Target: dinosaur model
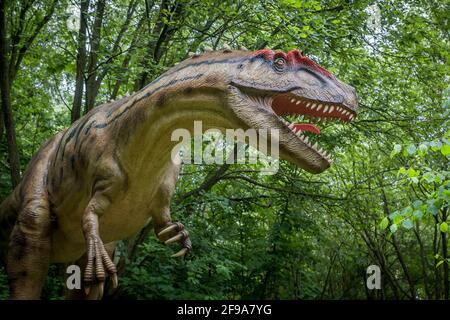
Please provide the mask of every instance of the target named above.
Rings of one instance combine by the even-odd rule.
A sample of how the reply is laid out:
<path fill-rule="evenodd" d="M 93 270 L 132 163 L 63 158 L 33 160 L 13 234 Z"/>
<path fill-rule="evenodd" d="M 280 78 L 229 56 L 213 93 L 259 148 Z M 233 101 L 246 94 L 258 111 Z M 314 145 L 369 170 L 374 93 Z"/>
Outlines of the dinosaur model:
<path fill-rule="evenodd" d="M 85 254 L 87 258 L 83 281 L 87 294 L 94 285 L 100 285 L 97 297 L 101 296 L 104 282 L 108 275 L 117 286 L 116 268 L 107 251 L 107 244 L 134 235 L 152 219 L 157 237 L 167 244 L 179 242 L 183 248 L 175 256 L 183 256 L 192 248 L 188 233 L 180 222 L 172 222 L 169 210 L 170 200 L 178 177 L 180 165 L 171 159 L 171 151 L 176 142 L 171 141 L 171 134 L 177 127 L 192 130 L 194 120 L 202 120 L 204 128 L 278 129 L 280 157 L 312 173 L 319 173 L 331 166 L 329 156 L 316 144 L 309 143 L 305 130 L 319 134 L 319 128 L 314 123 L 291 123 L 286 120 L 288 115 L 302 115 L 314 120 L 334 119 L 349 122 L 355 117 L 357 106 L 357 96 L 354 88 L 344 83 L 297 50 L 287 52 L 266 50 L 252 51 L 226 49 L 194 55 L 170 69 L 140 91 L 119 100 L 96 107 L 65 130 L 57 134 L 45 143 L 30 162 L 21 182 L 0 206 L 1 241 L 9 246 L 5 251 L 12 299 L 39 299 L 50 261 L 67 263 L 78 259 Z M 4 226 L 12 222 L 13 226 L 10 231 Z"/>

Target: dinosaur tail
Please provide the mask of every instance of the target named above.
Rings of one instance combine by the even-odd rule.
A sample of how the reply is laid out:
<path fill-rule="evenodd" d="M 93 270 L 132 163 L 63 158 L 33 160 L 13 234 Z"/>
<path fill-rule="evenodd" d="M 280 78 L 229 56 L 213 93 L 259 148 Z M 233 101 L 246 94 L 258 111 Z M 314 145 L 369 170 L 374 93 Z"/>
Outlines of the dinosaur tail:
<path fill-rule="evenodd" d="M 15 194 L 14 192 L 8 196 L 0 205 L 0 265 L 4 265 L 5 263 L 6 254 L 10 236 L 12 230 L 17 218 L 18 213 L 14 205 L 15 201 L 14 200 Z"/>

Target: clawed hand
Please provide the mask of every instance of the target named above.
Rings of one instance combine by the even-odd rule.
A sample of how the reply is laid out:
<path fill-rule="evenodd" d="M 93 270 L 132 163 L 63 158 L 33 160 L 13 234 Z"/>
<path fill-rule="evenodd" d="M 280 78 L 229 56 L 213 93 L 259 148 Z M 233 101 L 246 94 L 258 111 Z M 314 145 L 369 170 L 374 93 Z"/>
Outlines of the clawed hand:
<path fill-rule="evenodd" d="M 174 222 L 176 223 L 171 223 L 157 234 L 158 238 L 166 244 L 166 245 L 175 243 L 180 242 L 183 248 L 176 253 L 171 256 L 176 257 L 185 256 L 192 248 L 192 244 L 188 232 L 185 228 L 183 224 L 179 222 Z M 165 242 L 164 239 L 168 239 Z"/>

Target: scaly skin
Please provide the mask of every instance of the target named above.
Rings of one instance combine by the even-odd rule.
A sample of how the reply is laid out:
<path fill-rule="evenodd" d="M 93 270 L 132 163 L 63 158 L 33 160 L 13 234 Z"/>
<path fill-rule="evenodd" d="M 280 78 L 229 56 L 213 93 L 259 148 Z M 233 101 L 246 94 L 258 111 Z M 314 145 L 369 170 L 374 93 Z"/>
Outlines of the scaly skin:
<path fill-rule="evenodd" d="M 171 142 L 171 133 L 177 128 L 185 128 L 193 132 L 193 120 L 202 120 L 204 128 L 279 129 L 281 157 L 312 173 L 320 173 L 331 165 L 327 154 L 318 147 L 310 144 L 302 131 L 318 132 L 318 128 L 310 124 L 289 125 L 281 116 L 288 114 L 303 114 L 313 118 L 331 118 L 349 121 L 354 117 L 357 106 L 356 90 L 342 82 L 296 50 L 286 53 L 263 50 L 254 52 L 225 50 L 193 56 L 171 69 L 140 91 L 129 97 L 97 107 L 46 143 L 31 161 L 21 183 L 0 207 L 1 228 L 18 216 L 10 236 L 3 228 L 2 233 L 10 238 L 7 259 L 7 267 L 13 299 L 38 299 L 50 262 L 72 262 L 84 255 L 88 258 L 83 278 L 87 293 L 96 292 L 94 298 L 101 297 L 103 284 L 108 274 L 117 285 L 116 269 L 105 248 L 106 244 L 134 235 L 152 219 L 159 238 L 167 244 L 181 242 L 183 249 L 176 255 L 184 255 L 191 247 L 189 236 L 181 223 L 172 223 L 169 208 L 180 166 L 171 160 L 171 151 L 177 142 Z"/>

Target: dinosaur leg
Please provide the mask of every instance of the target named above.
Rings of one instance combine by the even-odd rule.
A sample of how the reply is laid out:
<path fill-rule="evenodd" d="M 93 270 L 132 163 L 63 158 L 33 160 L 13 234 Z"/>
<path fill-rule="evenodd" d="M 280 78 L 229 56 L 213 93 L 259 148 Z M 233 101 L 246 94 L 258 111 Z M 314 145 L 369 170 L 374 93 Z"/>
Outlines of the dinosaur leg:
<path fill-rule="evenodd" d="M 176 163 L 172 163 L 167 171 L 164 181 L 159 188 L 155 198 L 153 201 L 153 209 L 151 213 L 153 218 L 154 228 L 158 238 L 166 244 L 170 244 L 180 242 L 183 248 L 173 256 L 177 257 L 186 255 L 192 248 L 191 240 L 190 240 L 189 235 L 183 224 L 179 222 L 172 222 L 170 211 L 170 201 L 174 191 L 176 182 L 177 181 L 180 169 L 181 159 Z"/>
<path fill-rule="evenodd" d="M 71 289 L 73 290 L 66 289 L 64 295 L 66 300 L 97 300 L 103 298 L 100 294 L 103 287 L 103 283 L 90 283 L 90 289 L 86 290 L 85 284 L 83 281 L 81 289 Z M 116 247 L 116 242 L 111 242 L 104 245 L 107 252 L 111 259 L 113 259 L 113 255 Z M 87 265 L 87 254 L 85 253 L 82 257 L 72 264 L 78 265 L 82 269 L 80 270 L 85 270 Z M 88 294 L 85 292 L 88 291 Z"/>
<path fill-rule="evenodd" d="M 117 270 L 108 253 L 104 244 L 99 235 L 98 214 L 97 209 L 103 208 L 101 198 L 93 198 L 88 206 L 82 219 L 82 223 L 83 231 L 87 247 L 87 253 L 86 251 L 87 260 L 84 275 L 84 285 L 86 294 L 90 297 L 91 287 L 97 287 L 98 291 L 95 295 L 94 299 L 101 298 L 103 295 L 104 282 L 108 273 L 111 277 L 114 287 L 117 287 Z"/>
<path fill-rule="evenodd" d="M 50 252 L 50 230 L 51 222 L 47 198 L 39 196 L 33 199 L 25 199 L 24 205 L 20 211 L 18 218 L 11 235 L 7 259 L 7 270 L 10 283 L 11 299 L 39 299 L 42 287 L 48 271 Z"/>

